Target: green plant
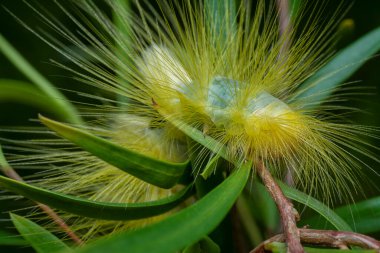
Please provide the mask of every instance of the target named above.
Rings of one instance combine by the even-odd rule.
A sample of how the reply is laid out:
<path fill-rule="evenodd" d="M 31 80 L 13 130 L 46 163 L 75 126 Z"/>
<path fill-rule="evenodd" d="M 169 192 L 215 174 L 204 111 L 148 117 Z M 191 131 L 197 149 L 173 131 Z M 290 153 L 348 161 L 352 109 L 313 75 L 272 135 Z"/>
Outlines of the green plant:
<path fill-rule="evenodd" d="M 47 34 L 35 33 L 72 62 L 73 67 L 54 62 L 72 73 L 84 83 L 99 88 L 103 95 L 83 95 L 108 104 L 81 109 L 88 116 L 83 119 L 72 104 L 25 60 L 4 38 L 0 36 L 0 49 L 36 86 L 3 79 L 0 84 L 5 92 L 0 93 L 0 99 L 17 99 L 51 111 L 64 122 L 59 122 L 40 115 L 39 120 L 59 137 L 42 135 L 41 139 L 21 144 L 23 153 L 7 158 L 1 153 L 0 165 L 6 177 L 0 177 L 0 186 L 30 199 L 60 228 L 73 242 L 84 246 L 67 245 L 48 231 L 32 221 L 13 214 L 11 218 L 18 231 L 37 252 L 77 251 L 82 252 L 171 252 L 232 252 L 231 243 L 248 238 L 257 253 L 261 250 L 303 252 L 302 243 L 315 247 L 305 250 L 322 252 L 339 251 L 335 247 L 352 247 L 352 251 L 369 252 L 379 249 L 380 243 L 370 237 L 352 232 L 350 225 L 327 206 L 313 197 L 320 193 L 327 204 L 344 194 L 350 195 L 360 175 L 361 163 L 355 154 L 364 154 L 376 160 L 369 150 L 370 146 L 361 137 L 375 134 L 372 128 L 339 122 L 340 118 L 329 111 L 340 109 L 332 103 L 337 99 L 334 91 L 370 57 L 380 49 L 380 30 L 376 29 L 331 57 L 332 36 L 336 19 L 325 22 L 319 29 L 320 19 L 311 19 L 306 28 L 301 27 L 302 13 L 315 10 L 303 7 L 295 0 L 290 9 L 286 1 L 278 1 L 278 12 L 273 5 L 267 11 L 265 1 L 259 0 L 253 15 L 243 0 L 237 7 L 235 1 L 200 1 L 195 4 L 160 1 L 158 10 L 148 2 L 136 2 L 132 9 L 127 1 L 106 1 L 113 14 L 113 19 L 109 18 L 95 2 L 82 1 L 72 6 L 75 14 L 62 5 L 57 4 L 76 26 L 77 32 L 72 32 L 31 5 L 29 6 L 63 41 Z M 317 211 L 339 231 L 296 228 L 297 215 L 289 198 Z M 262 227 L 269 228 L 271 222 L 280 219 L 284 232 L 260 244 L 263 236 L 257 223 L 262 217 L 267 223 Z M 17 165 L 39 166 L 43 174 L 29 185 L 16 173 Z M 255 200 L 262 198 L 266 206 L 256 218 L 252 206 Z M 289 177 L 294 188 L 275 179 Z M 41 100 L 26 99 L 34 94 L 39 94 Z M 44 215 L 38 213 L 31 216 L 42 220 Z M 66 47 L 65 42 L 74 45 L 76 50 Z M 273 211 L 276 205 L 281 218 Z M 245 230 L 236 227 L 241 222 Z M 373 206 L 380 206 L 375 200 Z"/>

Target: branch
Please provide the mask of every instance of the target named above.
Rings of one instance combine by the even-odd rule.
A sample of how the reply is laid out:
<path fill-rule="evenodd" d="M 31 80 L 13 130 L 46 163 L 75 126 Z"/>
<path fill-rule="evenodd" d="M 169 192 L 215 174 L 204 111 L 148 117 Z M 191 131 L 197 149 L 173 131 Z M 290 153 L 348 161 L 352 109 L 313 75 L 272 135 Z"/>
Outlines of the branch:
<path fill-rule="evenodd" d="M 339 248 L 343 247 L 354 246 L 360 247 L 366 249 L 376 249 L 380 253 L 380 242 L 368 236 L 362 234 L 351 232 L 340 231 L 326 230 L 298 229 L 301 241 L 301 242 L 313 245 L 323 246 L 335 248 Z M 249 253 L 260 253 L 265 251 L 265 245 L 275 242 L 285 242 L 285 234 L 279 234 L 263 242 L 257 247 Z"/>
<path fill-rule="evenodd" d="M 261 160 L 256 165 L 258 173 L 267 189 L 275 202 L 280 213 L 282 225 L 284 232 L 285 238 L 288 245 L 288 252 L 295 253 L 303 253 L 304 251 L 302 246 L 298 229 L 296 223 L 299 217 L 297 211 L 293 207 L 292 203 L 287 199 Z"/>
<path fill-rule="evenodd" d="M 290 24 L 291 26 L 290 19 L 289 0 L 277 0 L 276 3 L 279 14 L 279 21 L 280 35 L 285 35 L 289 30 Z"/>
<path fill-rule="evenodd" d="M 279 33 L 282 39 L 282 43 L 283 43 L 280 50 L 280 55 L 281 55 L 288 50 L 292 41 L 291 36 L 292 25 L 290 15 L 290 11 L 289 9 L 290 5 L 289 0 L 276 0 L 276 4 L 278 12 L 279 18 L 278 16 L 279 24 Z"/>

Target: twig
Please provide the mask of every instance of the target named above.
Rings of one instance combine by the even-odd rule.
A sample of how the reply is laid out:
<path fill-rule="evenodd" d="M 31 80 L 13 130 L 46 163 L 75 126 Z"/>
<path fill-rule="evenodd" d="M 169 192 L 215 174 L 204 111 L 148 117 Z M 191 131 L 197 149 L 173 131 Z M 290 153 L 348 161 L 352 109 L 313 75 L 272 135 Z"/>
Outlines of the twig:
<path fill-rule="evenodd" d="M 293 207 L 292 203 L 287 199 L 261 160 L 256 165 L 258 173 L 269 192 L 276 204 L 280 214 L 283 229 L 287 244 L 288 244 L 288 252 L 295 253 L 303 253 L 304 251 L 301 242 L 298 229 L 296 225 L 296 222 L 298 218 L 298 214 Z"/>
<path fill-rule="evenodd" d="M 71 239 L 78 245 L 82 245 L 83 241 L 75 234 L 65 222 L 55 211 L 48 206 L 47 205 L 36 202 L 39 208 L 51 218 Z M 8 166 L 4 168 L 2 168 L 3 173 L 8 177 L 15 180 L 22 182 L 25 182 L 22 178 L 12 167 Z"/>
<path fill-rule="evenodd" d="M 345 246 L 356 246 L 367 249 L 376 249 L 380 253 L 380 242 L 368 236 L 362 234 L 351 232 L 342 231 L 324 230 L 302 229 L 298 229 L 301 241 L 301 242 L 313 245 L 323 246 L 335 248 L 341 248 L 343 244 Z M 259 253 L 264 252 L 265 245 L 274 242 L 286 242 L 284 234 L 279 234 L 265 241 L 249 253 Z"/>
<path fill-rule="evenodd" d="M 277 0 L 276 3 L 279 14 L 280 35 L 283 35 L 289 30 L 290 20 L 289 1 L 287 0 Z"/>
<path fill-rule="evenodd" d="M 279 16 L 279 33 L 282 38 L 283 43 L 280 50 L 280 55 L 281 55 L 289 49 L 291 42 L 291 33 L 290 33 L 292 26 L 290 17 L 289 2 L 288 0 L 276 0 L 276 5 L 278 10 Z"/>

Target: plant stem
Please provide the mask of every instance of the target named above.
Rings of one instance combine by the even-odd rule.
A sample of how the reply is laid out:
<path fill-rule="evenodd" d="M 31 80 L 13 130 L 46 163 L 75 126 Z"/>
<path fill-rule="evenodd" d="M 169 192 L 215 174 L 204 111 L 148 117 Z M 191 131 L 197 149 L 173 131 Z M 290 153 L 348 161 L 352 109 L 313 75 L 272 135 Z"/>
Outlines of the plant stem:
<path fill-rule="evenodd" d="M 299 231 L 301 241 L 308 244 L 338 248 L 352 246 L 356 246 L 367 249 L 375 249 L 380 253 L 380 242 L 372 238 L 365 235 L 352 232 L 341 231 L 325 230 L 302 229 L 298 229 Z M 265 241 L 249 253 L 257 253 L 264 252 L 265 245 L 275 242 L 284 242 L 285 238 L 284 234 L 279 234 Z"/>
<path fill-rule="evenodd" d="M 279 33 L 282 38 L 282 43 L 283 43 L 281 47 L 280 54 L 281 55 L 289 49 L 291 42 L 291 26 L 292 28 L 289 6 L 290 8 L 289 1 L 287 0 L 276 0 L 276 5 L 278 10 L 279 20 Z"/>
<path fill-rule="evenodd" d="M 279 211 L 281 218 L 282 225 L 287 244 L 288 244 L 288 252 L 293 253 L 304 253 L 300 238 L 299 231 L 296 225 L 296 222 L 298 218 L 298 214 L 293 207 L 292 203 L 287 199 L 274 179 L 270 173 L 267 169 L 262 161 L 256 162 L 257 171 L 264 184 L 275 202 Z"/>

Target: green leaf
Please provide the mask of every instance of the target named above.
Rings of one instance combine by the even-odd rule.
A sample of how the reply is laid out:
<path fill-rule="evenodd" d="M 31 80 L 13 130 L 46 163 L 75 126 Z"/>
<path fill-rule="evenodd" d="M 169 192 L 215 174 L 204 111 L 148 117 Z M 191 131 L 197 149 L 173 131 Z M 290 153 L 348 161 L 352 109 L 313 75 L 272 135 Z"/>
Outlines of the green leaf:
<path fill-rule="evenodd" d="M 40 116 L 40 120 L 48 127 L 63 137 L 74 143 L 80 147 L 106 162 L 142 180 L 154 185 L 164 188 L 170 188 L 178 182 L 188 167 L 188 162 L 182 163 L 172 163 L 154 159 L 136 152 L 132 151 L 80 129 L 72 127 L 62 123 Z"/>
<path fill-rule="evenodd" d="M 249 189 L 249 199 L 247 199 L 253 214 L 256 220 L 261 223 L 264 228 L 270 233 L 277 230 L 279 226 L 280 222 L 280 218 L 277 207 L 274 201 L 264 185 L 262 184 L 256 179 L 252 184 Z"/>
<path fill-rule="evenodd" d="M 292 20 L 295 20 L 298 15 L 302 5 L 302 0 L 290 0 L 289 3 L 290 12 L 290 16 Z"/>
<path fill-rule="evenodd" d="M 213 241 L 208 237 L 206 237 L 204 238 L 198 242 L 184 249 L 182 253 L 220 253 L 221 251 L 219 246 Z"/>
<path fill-rule="evenodd" d="M 236 19 L 237 13 L 235 0 L 226 0 L 222 1 L 218 0 L 205 0 L 204 3 L 205 12 L 206 20 L 210 35 L 213 41 L 216 46 L 225 46 L 228 42 L 227 40 L 233 37 L 234 33 L 236 30 Z"/>
<path fill-rule="evenodd" d="M 380 49 L 380 28 L 377 28 L 342 50 L 329 62 L 301 85 L 293 100 L 305 100 L 306 102 L 304 109 L 313 109 L 325 101 L 334 91 L 338 86 L 348 78 L 357 70 L 375 53 Z"/>
<path fill-rule="evenodd" d="M 336 209 L 335 212 L 348 222 L 357 232 L 362 233 L 374 233 L 380 231 L 380 225 L 379 221 L 380 219 L 380 197 L 376 197 L 371 199 L 370 199 L 353 204 L 342 207 Z"/>
<path fill-rule="evenodd" d="M 46 230 L 35 223 L 27 219 L 17 215 L 11 214 L 12 221 L 17 229 L 20 233 L 30 244 L 36 251 L 38 253 L 49 253 L 60 252 L 64 251 L 67 252 L 71 252 L 71 249 L 65 244 L 55 236 Z"/>
<path fill-rule="evenodd" d="M 380 216 L 380 197 L 376 197 L 371 199 L 366 200 L 353 204 L 340 207 L 334 210 L 336 214 L 343 218 L 354 230 L 356 232 L 365 234 L 370 233 L 375 233 L 380 231 L 380 222 L 379 224 Z M 304 220 L 302 223 L 309 224 L 313 227 L 317 228 L 330 229 L 332 226 L 321 221 L 321 217 L 317 216 Z"/>
<path fill-rule="evenodd" d="M 288 186 L 280 181 L 277 181 L 283 192 L 286 197 L 293 200 L 303 204 L 316 211 L 332 224 L 337 230 L 344 231 L 352 231 L 352 228 L 339 216 L 331 209 L 316 199 L 306 194 Z"/>
<path fill-rule="evenodd" d="M 248 180 L 251 167 L 250 162 L 239 168 L 238 168 L 223 182 L 197 202 L 183 210 L 157 223 L 148 226 L 139 230 L 124 232 L 109 238 L 99 240 L 82 248 L 78 249 L 78 253 L 124 252 L 128 248 L 128 252 L 139 253 L 153 252 L 158 253 L 166 253 L 179 251 L 188 246 L 193 244 L 203 238 L 215 228 L 223 219 L 241 192 Z"/>
<path fill-rule="evenodd" d="M 42 111 L 52 113 L 56 116 L 61 119 L 66 119 L 66 112 L 60 107 L 51 106 L 55 103 L 54 99 L 46 95 L 36 87 L 29 83 L 24 82 L 16 80 L 4 79 L 0 79 L 0 102 L 15 102 L 33 106 Z"/>
<path fill-rule="evenodd" d="M 211 137 L 204 134 L 200 131 L 183 122 L 172 119 L 170 119 L 170 123 L 171 123 L 189 137 L 193 140 L 212 151 L 213 152 L 218 156 L 223 158 L 229 162 L 230 158 L 224 145 Z"/>
<path fill-rule="evenodd" d="M 206 166 L 200 175 L 205 179 L 206 179 L 214 172 L 215 172 L 216 167 L 220 157 L 218 155 L 214 155 L 211 159 L 207 164 Z"/>
<path fill-rule="evenodd" d="M 51 106 L 56 107 L 56 110 L 60 110 L 67 121 L 74 124 L 83 124 L 83 122 L 74 106 L 55 88 L 53 84 L 52 84 L 33 67 L 12 45 L 0 34 L 0 50 L 14 65 L 16 67 L 27 77 L 47 96 L 51 98 L 50 102 L 52 102 Z"/>
<path fill-rule="evenodd" d="M 28 242 L 24 240 L 21 236 L 12 234 L 2 230 L 0 230 L 0 245 L 5 246 L 24 246 L 28 245 Z"/>
<path fill-rule="evenodd" d="M 0 144 L 0 170 L 8 169 L 10 166 L 7 161 L 3 153 L 2 147 Z"/>
<path fill-rule="evenodd" d="M 244 192 L 238 199 L 235 205 L 239 215 L 242 224 L 252 245 L 258 245 L 263 241 L 262 234 L 259 227 L 256 222 L 255 218 L 254 218 L 248 201 L 245 197 L 245 196 Z"/>
<path fill-rule="evenodd" d="M 186 188 L 171 196 L 160 200 L 142 203 L 113 203 L 93 201 L 77 197 L 57 193 L 33 186 L 4 177 L 0 176 L 0 185 L 5 188 L 35 201 L 48 205 L 48 206 L 79 215 L 98 219 L 113 220 L 128 220 L 145 218 L 158 215 L 166 212 L 172 209 L 182 202 L 192 194 L 192 185 L 187 186 Z"/>

